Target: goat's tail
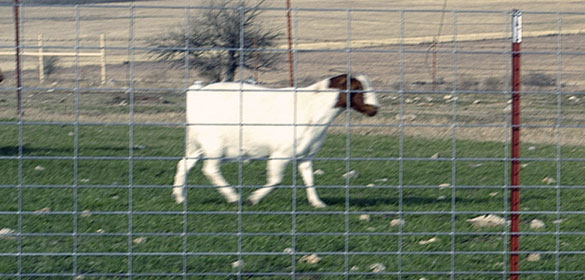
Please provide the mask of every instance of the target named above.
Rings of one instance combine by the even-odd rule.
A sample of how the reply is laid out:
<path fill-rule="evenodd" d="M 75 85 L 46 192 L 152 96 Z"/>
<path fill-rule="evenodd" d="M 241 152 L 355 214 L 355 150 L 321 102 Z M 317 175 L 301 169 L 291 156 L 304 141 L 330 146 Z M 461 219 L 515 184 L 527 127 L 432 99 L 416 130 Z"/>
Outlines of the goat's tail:
<path fill-rule="evenodd" d="M 189 90 L 198 90 L 202 88 L 203 88 L 204 84 L 202 81 L 195 81 L 192 86 L 189 87 Z"/>

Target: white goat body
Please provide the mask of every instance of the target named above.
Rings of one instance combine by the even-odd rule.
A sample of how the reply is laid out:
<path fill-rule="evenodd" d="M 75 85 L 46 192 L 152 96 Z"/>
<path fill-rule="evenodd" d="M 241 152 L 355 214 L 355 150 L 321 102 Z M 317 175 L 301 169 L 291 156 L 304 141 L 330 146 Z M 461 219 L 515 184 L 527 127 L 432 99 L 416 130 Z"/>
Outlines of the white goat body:
<path fill-rule="evenodd" d="M 369 115 L 374 115 L 379 105 L 375 93 L 371 92 L 369 81 L 366 76 L 358 76 L 347 81 L 345 74 L 319 82 L 304 88 L 271 89 L 259 86 L 242 83 L 216 83 L 204 87 L 196 86 L 191 87 L 187 94 L 187 139 L 186 156 L 177 165 L 173 194 L 178 204 L 185 200 L 184 188 L 186 175 L 200 158 L 204 157 L 203 173 L 231 203 L 239 200 L 239 195 L 229 185 L 220 173 L 220 161 L 226 158 L 237 159 L 258 158 L 267 157 L 267 184 L 253 193 L 248 200 L 252 204 L 258 203 L 273 187 L 281 182 L 284 169 L 293 158 L 297 159 L 299 171 L 307 188 L 308 201 L 315 207 L 325 207 L 324 203 L 320 200 L 313 185 L 312 157 L 319 151 L 325 139 L 327 128 L 337 115 L 345 109 L 347 100 L 351 101 L 352 107 Z M 340 90 L 351 83 L 356 91 L 348 98 L 345 90 Z"/>

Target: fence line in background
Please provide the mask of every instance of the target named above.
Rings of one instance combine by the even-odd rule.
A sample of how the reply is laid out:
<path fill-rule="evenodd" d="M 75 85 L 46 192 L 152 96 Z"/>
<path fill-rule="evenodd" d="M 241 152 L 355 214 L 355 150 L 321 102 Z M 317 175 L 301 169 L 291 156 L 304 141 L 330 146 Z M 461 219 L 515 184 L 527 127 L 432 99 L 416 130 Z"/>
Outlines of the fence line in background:
<path fill-rule="evenodd" d="M 39 82 L 43 83 L 45 80 L 45 63 L 46 65 L 45 57 L 99 57 L 100 61 L 99 60 L 101 79 L 101 84 L 105 85 L 107 79 L 106 64 L 106 53 L 105 34 L 101 33 L 99 40 L 99 48 L 100 52 L 94 52 L 96 53 L 88 52 L 45 52 L 44 49 L 43 35 L 39 34 L 37 38 L 38 52 L 22 52 L 18 53 L 14 51 L 12 52 L 0 52 L 0 56 L 5 55 L 30 56 L 34 56 L 38 57 Z"/>

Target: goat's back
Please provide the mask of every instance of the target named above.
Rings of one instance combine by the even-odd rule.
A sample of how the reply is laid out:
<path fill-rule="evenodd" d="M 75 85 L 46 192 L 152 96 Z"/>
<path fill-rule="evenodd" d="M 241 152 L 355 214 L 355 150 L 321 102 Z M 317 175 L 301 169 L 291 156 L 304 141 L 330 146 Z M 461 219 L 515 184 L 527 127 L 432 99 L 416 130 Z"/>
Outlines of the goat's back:
<path fill-rule="evenodd" d="M 304 108 L 316 105 L 306 103 L 304 95 L 311 94 L 305 89 L 298 89 L 296 95 L 292 88 L 272 89 L 249 84 L 231 83 L 216 83 L 194 90 L 189 90 L 187 94 L 187 122 L 191 124 L 222 124 L 226 125 L 253 124 L 293 124 L 295 120 L 295 98 L 297 103 L 297 107 L 296 122 L 302 122 Z"/>

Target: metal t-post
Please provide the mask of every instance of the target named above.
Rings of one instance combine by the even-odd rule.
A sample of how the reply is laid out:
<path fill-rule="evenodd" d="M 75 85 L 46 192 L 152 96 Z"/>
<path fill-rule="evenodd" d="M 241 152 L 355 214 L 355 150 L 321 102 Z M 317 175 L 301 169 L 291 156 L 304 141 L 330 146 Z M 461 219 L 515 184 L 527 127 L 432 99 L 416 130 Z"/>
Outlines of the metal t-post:
<path fill-rule="evenodd" d="M 512 120 L 512 139 L 511 156 L 512 160 L 511 167 L 511 217 L 510 240 L 510 279 L 515 280 L 519 279 L 519 254 L 520 246 L 519 242 L 520 222 L 520 174 L 521 170 L 520 155 L 520 127 L 521 121 L 520 117 L 521 77 L 520 71 L 521 57 L 520 53 L 522 37 L 522 12 L 518 10 L 513 10 L 512 13 Z"/>

